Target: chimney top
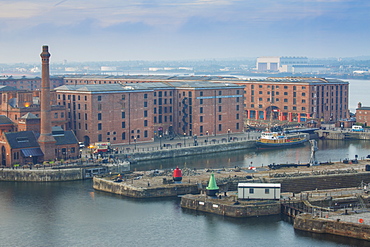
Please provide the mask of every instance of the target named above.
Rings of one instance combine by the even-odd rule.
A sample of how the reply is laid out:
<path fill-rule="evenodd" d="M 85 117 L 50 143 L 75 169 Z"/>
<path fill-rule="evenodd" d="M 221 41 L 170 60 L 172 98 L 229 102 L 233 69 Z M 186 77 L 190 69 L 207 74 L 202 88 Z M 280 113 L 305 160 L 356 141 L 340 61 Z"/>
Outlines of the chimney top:
<path fill-rule="evenodd" d="M 41 54 L 39 55 L 42 57 L 48 57 L 46 58 L 50 57 L 50 53 L 48 51 L 48 47 L 49 46 L 45 45 L 41 48 L 43 48 L 43 50 Z"/>

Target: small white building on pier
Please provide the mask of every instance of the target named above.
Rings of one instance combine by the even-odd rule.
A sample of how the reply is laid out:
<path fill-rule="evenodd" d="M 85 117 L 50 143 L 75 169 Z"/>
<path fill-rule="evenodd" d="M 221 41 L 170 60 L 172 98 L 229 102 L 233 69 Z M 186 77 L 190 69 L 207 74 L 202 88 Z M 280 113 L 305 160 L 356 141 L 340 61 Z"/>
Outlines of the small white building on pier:
<path fill-rule="evenodd" d="M 238 183 L 238 199 L 257 199 L 270 200 L 280 200 L 281 184 L 279 183 Z"/>

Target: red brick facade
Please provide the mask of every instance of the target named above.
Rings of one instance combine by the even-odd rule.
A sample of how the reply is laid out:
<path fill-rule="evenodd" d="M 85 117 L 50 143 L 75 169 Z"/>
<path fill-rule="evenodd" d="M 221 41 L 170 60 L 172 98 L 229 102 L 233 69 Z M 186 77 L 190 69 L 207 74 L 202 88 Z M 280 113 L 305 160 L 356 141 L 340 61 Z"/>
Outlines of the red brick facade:
<path fill-rule="evenodd" d="M 21 127 L 14 130 L 16 131 L 20 131 L 27 130 L 23 127 L 26 121 L 22 118 L 25 114 L 30 113 L 34 114 L 35 116 L 40 117 L 40 112 L 39 91 L 34 92 L 28 91 L 18 90 L 10 91 L 4 89 L 0 91 L 0 115 L 4 115 L 13 121 L 15 125 Z M 51 114 L 48 119 L 52 121 L 51 122 L 52 126 L 61 126 L 65 125 L 67 121 L 65 114 L 66 111 L 64 106 L 56 105 L 56 96 L 55 92 L 51 92 Z M 39 125 L 38 128 L 33 130 L 38 130 L 39 133 Z"/>
<path fill-rule="evenodd" d="M 78 139 L 86 144 L 103 141 L 108 141 L 114 144 L 131 144 L 135 142 L 148 142 L 153 141 L 155 137 L 182 135 L 193 136 L 232 133 L 243 131 L 243 104 L 242 87 L 232 84 L 218 84 L 210 82 L 192 82 L 140 83 L 134 84 L 88 85 L 66 85 L 55 89 L 58 95 L 58 105 L 66 105 L 68 122 L 67 129 L 74 130 Z"/>
<path fill-rule="evenodd" d="M 236 84 L 245 86 L 244 93 L 246 118 L 251 119 L 264 120 L 275 119 L 283 121 L 289 121 L 304 122 L 310 119 L 318 119 L 322 121 L 338 121 L 341 119 L 349 118 L 348 103 L 348 91 L 349 83 L 334 79 L 312 78 L 293 78 L 286 77 L 282 78 L 270 78 L 258 80 L 252 80 L 239 82 L 233 81 Z"/>
<path fill-rule="evenodd" d="M 360 103 L 358 103 L 358 108 L 356 108 L 356 122 L 365 125 L 363 126 L 368 126 L 370 122 L 370 107 L 365 107 Z"/>
<path fill-rule="evenodd" d="M 145 142 L 153 141 L 153 113 L 152 108 L 153 94 L 147 90 L 134 90 L 134 88 L 122 87 L 119 85 L 110 85 L 116 88 L 111 88 L 106 91 L 103 88 L 94 86 L 90 89 L 82 90 L 74 90 L 65 86 L 57 89 L 58 97 L 58 105 L 66 105 L 68 122 L 66 129 L 73 129 L 79 141 L 83 141 L 87 144 L 98 142 L 124 143 Z"/>
<path fill-rule="evenodd" d="M 32 91 L 41 89 L 41 78 L 39 77 L 32 77 L 34 78 L 24 76 L 20 77 L 14 76 L 15 77 L 12 76 L 8 77 L 1 77 L 0 80 L 0 85 L 5 85 L 9 86 L 14 87 L 21 90 L 27 90 Z M 50 77 L 50 86 L 52 89 L 60 86 L 64 84 L 64 82 L 63 77 Z"/>

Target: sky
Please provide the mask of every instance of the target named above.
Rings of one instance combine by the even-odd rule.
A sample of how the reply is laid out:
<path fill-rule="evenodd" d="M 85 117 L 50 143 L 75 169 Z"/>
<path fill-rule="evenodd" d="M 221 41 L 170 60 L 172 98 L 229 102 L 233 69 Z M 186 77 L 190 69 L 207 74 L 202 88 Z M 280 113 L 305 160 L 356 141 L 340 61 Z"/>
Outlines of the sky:
<path fill-rule="evenodd" d="M 238 59 L 250 57 L 271 56 L 305 56 L 310 58 L 370 56 L 370 0 L 364 0 L 87 0 L 0 0 L 0 63 L 39 62 L 42 45 L 48 45 L 51 55 L 51 62 L 61 62 L 65 60 L 73 62 L 96 61 L 168 60 Z"/>

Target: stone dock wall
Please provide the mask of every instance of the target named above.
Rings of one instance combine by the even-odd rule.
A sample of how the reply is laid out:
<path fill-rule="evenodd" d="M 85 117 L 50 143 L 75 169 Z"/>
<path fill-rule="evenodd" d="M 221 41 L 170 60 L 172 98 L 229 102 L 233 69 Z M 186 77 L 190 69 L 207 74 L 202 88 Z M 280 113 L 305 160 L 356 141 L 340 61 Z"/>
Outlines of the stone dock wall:
<path fill-rule="evenodd" d="M 281 206 L 279 202 L 273 203 L 275 202 L 260 204 L 256 204 L 244 205 L 246 204 L 233 205 L 223 204 L 222 199 L 218 202 L 207 200 L 206 196 L 205 198 L 197 197 L 190 195 L 186 195 L 181 198 L 181 207 L 184 208 L 199 211 L 211 213 L 225 216 L 241 218 L 244 217 L 262 216 L 271 215 L 276 215 L 280 214 L 281 210 Z"/>
<path fill-rule="evenodd" d="M 265 178 L 263 182 L 274 183 L 281 183 L 281 192 L 291 192 L 298 193 L 302 191 L 306 191 L 318 189 L 318 190 L 329 189 L 356 187 L 360 186 L 362 182 L 366 183 L 370 183 L 370 172 L 361 172 L 357 173 L 339 174 L 325 175 L 321 175 L 296 177 L 276 178 Z"/>
<path fill-rule="evenodd" d="M 238 182 L 256 182 L 281 183 L 281 192 L 291 192 L 298 193 L 303 191 L 316 190 L 344 188 L 353 187 L 357 187 L 361 185 L 361 182 L 370 183 L 370 172 L 363 172 L 361 173 L 335 175 L 324 175 L 299 177 L 279 178 L 275 178 L 247 179 L 242 179 L 235 181 L 229 181 L 225 183 L 217 183 L 221 191 L 225 191 L 236 190 Z M 126 183 L 118 183 L 103 178 L 93 177 L 93 189 L 126 196 L 140 198 L 163 197 L 168 197 L 187 194 L 197 194 L 201 191 L 196 184 L 164 184 L 160 187 L 141 187 L 131 186 Z M 204 188 L 207 185 L 203 185 Z"/>
<path fill-rule="evenodd" d="M 332 130 L 317 130 L 316 133 L 317 133 L 319 138 L 325 139 L 336 140 L 352 139 L 365 140 L 369 140 L 370 138 L 370 132 L 354 132 L 350 131 Z"/>
<path fill-rule="evenodd" d="M 34 169 L 30 170 L 12 169 L 2 169 L 0 172 L 0 181 L 11 181 L 34 182 L 43 182 L 66 181 L 81 180 L 85 178 L 84 169 L 40 169 L 38 170 Z"/>
<path fill-rule="evenodd" d="M 199 193 L 198 186 L 196 185 L 192 185 L 188 184 L 188 185 L 179 184 L 173 185 L 174 184 L 164 185 L 161 187 L 141 187 L 131 186 L 128 184 L 121 183 L 117 183 L 112 181 L 96 177 L 93 177 L 93 188 L 97 190 L 111 193 L 130 197 L 141 198 L 169 197 L 175 197 L 181 195 L 193 193 L 194 194 Z"/>
<path fill-rule="evenodd" d="M 357 223 L 346 222 L 330 219 L 316 218 L 309 214 L 301 214 L 295 217 L 294 224 L 294 229 L 305 231 L 317 233 L 322 233 L 338 235 L 346 237 L 350 237 L 358 239 L 366 240 L 370 240 L 370 225 Z"/>
<path fill-rule="evenodd" d="M 186 156 L 197 155 L 212 153 L 222 152 L 236 150 L 246 149 L 250 149 L 255 148 L 255 140 L 249 140 L 251 141 L 246 141 L 230 142 L 213 145 L 210 144 L 205 146 L 186 147 L 180 148 L 168 149 L 164 149 L 156 151 L 140 152 L 131 153 L 131 157 L 136 161 L 152 160 L 159 159 L 170 158 Z M 123 157 L 123 155 L 119 155 Z"/>

